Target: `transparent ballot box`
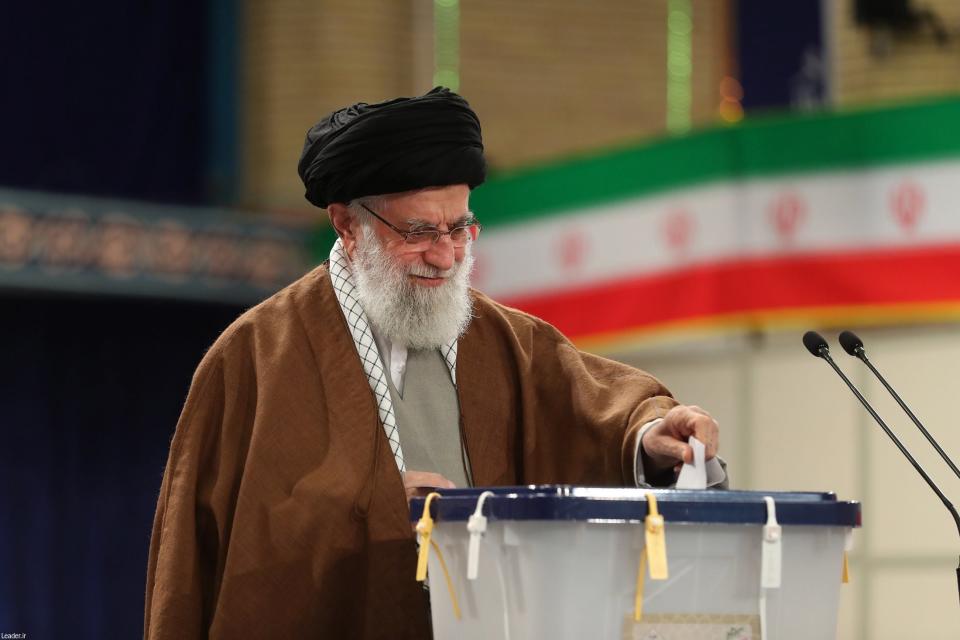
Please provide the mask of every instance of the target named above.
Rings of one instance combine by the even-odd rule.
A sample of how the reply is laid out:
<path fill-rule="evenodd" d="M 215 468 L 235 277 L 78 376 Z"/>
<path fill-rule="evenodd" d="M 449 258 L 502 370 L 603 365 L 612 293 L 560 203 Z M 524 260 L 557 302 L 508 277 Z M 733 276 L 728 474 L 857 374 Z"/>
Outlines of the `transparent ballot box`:
<path fill-rule="evenodd" d="M 860 504 L 838 501 L 833 493 L 659 490 L 549 486 L 441 490 L 428 497 L 412 500 L 411 517 L 419 531 L 418 578 L 428 581 L 435 639 L 633 638 L 647 640 L 696 639 L 744 640 L 761 638 L 779 640 L 835 638 L 840 588 L 847 575 L 846 558 L 853 528 L 861 526 Z"/>

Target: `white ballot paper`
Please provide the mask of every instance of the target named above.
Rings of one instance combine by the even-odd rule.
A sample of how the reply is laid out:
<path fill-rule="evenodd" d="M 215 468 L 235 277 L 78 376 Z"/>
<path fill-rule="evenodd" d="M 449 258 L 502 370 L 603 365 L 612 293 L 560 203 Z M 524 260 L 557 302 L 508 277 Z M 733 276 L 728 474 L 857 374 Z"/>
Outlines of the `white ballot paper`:
<path fill-rule="evenodd" d="M 707 474 L 705 458 L 705 445 L 695 437 L 690 436 L 688 443 L 693 448 L 693 463 L 683 463 L 675 488 L 678 489 L 686 489 L 701 490 L 706 488 L 707 484 Z"/>

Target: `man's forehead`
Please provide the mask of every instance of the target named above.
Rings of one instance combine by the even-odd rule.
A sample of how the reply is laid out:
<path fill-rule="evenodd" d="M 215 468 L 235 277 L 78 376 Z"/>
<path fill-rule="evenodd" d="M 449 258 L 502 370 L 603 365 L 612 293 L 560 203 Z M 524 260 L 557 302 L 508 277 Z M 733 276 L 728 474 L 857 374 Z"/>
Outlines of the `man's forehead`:
<path fill-rule="evenodd" d="M 451 185 L 434 186 L 401 192 L 382 194 L 373 197 L 382 199 L 387 201 L 402 200 L 434 200 L 459 197 L 468 198 L 470 191 L 469 185 L 464 184 L 455 184 Z"/>
<path fill-rule="evenodd" d="M 470 215 L 469 208 L 469 199 L 470 189 L 465 185 L 454 185 L 449 187 L 433 188 L 382 196 L 384 208 L 388 214 L 403 220 L 413 220 L 425 222 L 444 220 L 454 220 Z"/>

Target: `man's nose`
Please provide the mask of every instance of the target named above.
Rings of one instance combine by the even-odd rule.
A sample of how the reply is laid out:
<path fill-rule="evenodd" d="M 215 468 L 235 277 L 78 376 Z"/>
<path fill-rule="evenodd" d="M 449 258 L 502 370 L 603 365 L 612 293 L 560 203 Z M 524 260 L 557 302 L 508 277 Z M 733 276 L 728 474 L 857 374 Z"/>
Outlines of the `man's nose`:
<path fill-rule="evenodd" d="M 428 264 L 438 269 L 445 270 L 450 269 L 455 264 L 455 249 L 452 242 L 448 236 L 442 236 L 439 240 L 431 245 L 424 253 L 424 261 Z"/>

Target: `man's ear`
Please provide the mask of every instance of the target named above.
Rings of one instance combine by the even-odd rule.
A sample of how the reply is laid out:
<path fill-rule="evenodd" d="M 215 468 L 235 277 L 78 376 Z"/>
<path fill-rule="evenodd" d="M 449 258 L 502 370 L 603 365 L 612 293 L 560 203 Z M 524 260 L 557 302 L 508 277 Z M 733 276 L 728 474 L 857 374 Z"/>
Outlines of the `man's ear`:
<path fill-rule="evenodd" d="M 328 205 L 327 210 L 331 223 L 337 234 L 341 239 L 348 256 L 352 256 L 353 250 L 356 245 L 358 235 L 360 231 L 359 226 L 354 219 L 346 204 L 340 203 L 332 203 Z"/>

